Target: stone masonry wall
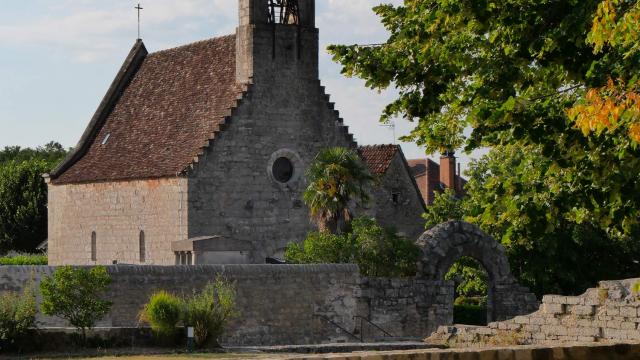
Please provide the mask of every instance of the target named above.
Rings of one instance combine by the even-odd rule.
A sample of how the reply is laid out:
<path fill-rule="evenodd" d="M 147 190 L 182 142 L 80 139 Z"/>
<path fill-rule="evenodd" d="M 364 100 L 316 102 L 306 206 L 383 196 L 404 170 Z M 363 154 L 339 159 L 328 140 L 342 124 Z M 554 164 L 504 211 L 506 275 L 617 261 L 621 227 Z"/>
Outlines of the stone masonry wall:
<path fill-rule="evenodd" d="M 309 217 L 309 211 L 302 199 L 302 194 L 307 186 L 304 173 L 319 151 L 332 146 L 354 147 L 346 130 L 318 80 L 297 80 L 292 76 L 284 76 L 280 79 L 274 79 L 271 85 L 253 85 L 228 122 L 227 129 L 219 133 L 205 153 L 201 156 L 198 166 L 189 177 L 189 238 L 214 235 L 252 244 L 249 259 L 250 263 L 263 263 L 266 257 L 280 257 L 289 243 L 303 241 L 307 233 L 315 227 Z M 279 157 L 286 157 L 294 164 L 293 178 L 287 183 L 280 183 L 274 179 L 271 172 L 273 162 Z"/>
<path fill-rule="evenodd" d="M 634 291 L 634 285 L 640 283 L 640 278 L 616 281 L 601 281 L 598 288 L 589 289 L 582 296 L 568 296 L 550 295 L 544 296 L 539 310 L 529 315 L 516 317 L 508 321 L 490 323 L 488 327 L 471 327 L 463 326 L 441 327 L 431 338 L 459 342 L 491 342 L 500 337 L 510 337 L 523 344 L 536 344 L 552 342 L 573 342 L 618 341 L 640 341 L 640 293 Z"/>
<path fill-rule="evenodd" d="M 343 340 L 346 336 L 336 331 L 336 327 L 327 323 L 327 318 L 348 329 L 353 329 L 359 273 L 355 265 L 308 265 L 302 266 L 237 265 L 215 266 L 168 267 L 150 266 L 108 266 L 113 281 L 107 296 L 114 303 L 111 312 L 98 326 L 103 327 L 138 327 L 138 312 L 154 291 L 162 289 L 178 294 L 190 294 L 195 289 L 200 289 L 220 275 L 236 283 L 238 308 L 240 315 L 230 326 L 223 340 L 224 344 L 239 345 L 269 345 L 314 343 Z M 50 275 L 55 268 L 43 266 L 39 267 L 14 266 L 0 268 L 0 291 L 19 291 L 31 278 L 38 284 L 43 275 Z M 62 320 L 39 315 L 38 320 L 41 327 L 62 327 L 67 326 Z"/>
<path fill-rule="evenodd" d="M 359 299 L 363 304 L 359 315 L 370 322 L 357 319 L 356 324 L 356 332 L 363 335 L 364 341 L 375 341 L 390 335 L 394 337 L 410 337 L 421 338 L 434 331 L 439 325 L 452 323 L 453 317 L 454 283 L 449 281 L 428 281 L 411 278 L 363 278 L 361 284 L 361 295 Z M 377 326 L 385 330 L 388 334 L 375 327 Z"/>
<path fill-rule="evenodd" d="M 369 204 L 370 208 L 367 212 L 367 215 L 375 217 L 383 226 L 393 226 L 405 235 L 410 240 L 415 241 L 425 230 L 422 215 L 425 211 L 420 193 L 416 188 L 414 181 L 411 174 L 407 169 L 401 154 L 399 152 L 394 158 L 389 168 L 382 178 L 380 185 L 373 188 L 372 195 L 372 199 Z M 396 193 L 398 197 L 397 203 L 393 203 L 393 194 Z"/>
<path fill-rule="evenodd" d="M 145 239 L 145 264 L 170 265 L 175 264 L 175 258 L 171 248 L 171 242 L 185 239 L 187 220 L 187 192 L 186 179 L 165 179 L 85 184 L 48 185 L 48 211 L 49 265 L 78 265 L 111 264 L 115 259 L 119 263 L 140 264 L 140 250 L 139 243 L 140 231 L 144 231 Z M 97 261 L 91 261 L 91 233 L 96 232 L 96 249 Z"/>
<path fill-rule="evenodd" d="M 315 27 L 314 2 L 310 0 L 300 1 L 300 26 L 267 24 L 266 0 L 240 0 L 239 5 L 239 26 L 236 31 L 237 71 L 238 82 L 250 84 L 238 106 L 227 116 L 225 124 L 199 158 L 197 166 L 189 175 L 189 238 L 205 236 L 220 236 L 227 240 L 252 244 L 246 257 L 248 263 L 264 263 L 266 257 L 281 257 L 290 242 L 302 242 L 314 225 L 309 218 L 309 212 L 301 198 L 306 185 L 304 174 L 309 164 L 322 149 L 335 146 L 354 148 L 356 144 L 318 79 L 318 31 Z M 293 164 L 293 177 L 285 183 L 277 182 L 272 174 L 273 161 L 283 156 Z"/>

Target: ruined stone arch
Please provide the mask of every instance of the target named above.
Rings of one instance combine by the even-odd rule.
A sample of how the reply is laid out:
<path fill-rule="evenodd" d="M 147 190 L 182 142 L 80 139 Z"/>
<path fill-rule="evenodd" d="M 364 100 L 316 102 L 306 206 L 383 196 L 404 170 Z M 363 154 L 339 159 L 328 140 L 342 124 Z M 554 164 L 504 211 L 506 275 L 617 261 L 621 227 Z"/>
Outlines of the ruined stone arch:
<path fill-rule="evenodd" d="M 462 221 L 450 221 L 445 223 L 438 225 L 424 233 L 417 241 L 422 253 L 418 265 L 418 277 L 428 281 L 443 281 L 446 274 L 453 264 L 462 257 L 467 256 L 475 259 L 484 267 L 488 275 L 488 321 L 504 320 L 519 315 L 530 313 L 538 308 L 538 301 L 528 288 L 519 285 L 511 272 L 508 260 L 504 247 L 492 237 L 485 233 L 476 226 Z"/>

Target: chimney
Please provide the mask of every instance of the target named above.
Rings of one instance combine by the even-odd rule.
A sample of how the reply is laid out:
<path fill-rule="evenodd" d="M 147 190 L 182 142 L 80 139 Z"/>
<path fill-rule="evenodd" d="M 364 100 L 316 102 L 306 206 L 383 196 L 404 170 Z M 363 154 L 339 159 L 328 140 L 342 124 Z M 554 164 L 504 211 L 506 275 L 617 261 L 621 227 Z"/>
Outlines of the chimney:
<path fill-rule="evenodd" d="M 318 80 L 318 56 L 319 50 L 318 31 L 315 27 L 315 0 L 239 0 L 239 25 L 236 31 L 236 77 L 238 83 L 258 83 L 267 82 L 271 85 L 279 80 L 285 83 L 287 78 Z"/>
<path fill-rule="evenodd" d="M 441 185 L 445 187 L 456 191 L 455 181 L 456 177 L 456 161 L 455 152 L 451 151 L 446 151 L 441 155 L 440 162 L 440 181 Z"/>

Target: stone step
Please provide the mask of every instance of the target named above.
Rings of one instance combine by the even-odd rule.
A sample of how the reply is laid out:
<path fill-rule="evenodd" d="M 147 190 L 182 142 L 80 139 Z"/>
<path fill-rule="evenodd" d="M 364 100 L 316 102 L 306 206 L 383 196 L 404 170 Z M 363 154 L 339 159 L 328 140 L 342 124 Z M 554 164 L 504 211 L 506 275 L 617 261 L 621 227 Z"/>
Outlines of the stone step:
<path fill-rule="evenodd" d="M 430 344 L 419 341 L 400 341 L 398 342 L 383 342 L 361 343 L 337 343 L 310 345 L 294 345 L 272 346 L 248 347 L 242 347 L 226 348 L 227 351 L 236 352 L 250 352 L 273 353 L 290 353 L 313 354 L 342 353 L 346 353 L 360 351 L 388 351 L 405 350 L 428 349 L 441 349 L 445 346 L 434 344 Z"/>

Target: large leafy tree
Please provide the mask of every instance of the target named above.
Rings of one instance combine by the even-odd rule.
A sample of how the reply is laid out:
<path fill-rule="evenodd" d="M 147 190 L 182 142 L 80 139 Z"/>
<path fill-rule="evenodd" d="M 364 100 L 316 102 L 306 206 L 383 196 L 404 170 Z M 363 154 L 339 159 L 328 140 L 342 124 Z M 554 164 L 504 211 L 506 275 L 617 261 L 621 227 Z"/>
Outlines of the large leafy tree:
<path fill-rule="evenodd" d="M 64 148 L 59 144 L 53 142 L 35 149 L 15 147 L 7 147 L 0 151 L 0 253 L 11 250 L 24 251 L 32 251 L 41 242 L 47 238 L 47 188 L 42 175 L 50 171 L 66 154 Z"/>
<path fill-rule="evenodd" d="M 350 221 L 351 215 L 349 207 L 355 203 L 366 203 L 369 199 L 368 188 L 373 178 L 357 153 L 346 148 L 336 147 L 323 150 L 316 157 L 310 166 L 306 174 L 309 184 L 303 196 L 305 202 L 309 206 L 312 218 L 315 219 L 321 232 L 336 232 Z"/>
<path fill-rule="evenodd" d="M 635 94 L 636 75 L 640 69 L 637 35 L 638 2 L 629 0 L 406 0 L 402 6 L 382 5 L 374 9 L 390 33 L 389 39 L 383 44 L 374 45 L 330 46 L 335 60 L 342 63 L 344 74 L 364 78 L 368 87 L 379 89 L 395 86 L 399 89 L 399 97 L 387 106 L 382 116 L 384 122 L 398 115 L 417 124 L 407 139 L 414 141 L 432 151 L 463 147 L 469 150 L 484 146 L 493 147 L 512 144 L 526 149 L 532 145 L 549 164 L 541 175 L 550 179 L 542 193 L 565 201 L 561 212 L 548 203 L 543 210 L 577 224 L 593 225 L 613 237 L 624 238 L 632 235 L 640 217 L 640 150 L 637 146 L 638 103 Z M 466 137 L 464 130 L 471 128 L 471 133 Z"/>
<path fill-rule="evenodd" d="M 634 233 L 622 238 L 610 236 L 597 225 L 589 222 L 578 223 L 564 216 L 573 207 L 577 189 L 563 186 L 555 191 L 548 190 L 556 185 L 556 179 L 547 176 L 548 170 L 554 163 L 543 155 L 539 147 L 522 147 L 518 145 L 508 145 L 494 148 L 486 156 L 472 163 L 468 172 L 469 180 L 465 188 L 468 195 L 463 202 L 465 220 L 475 223 L 495 237 L 505 246 L 514 274 L 537 294 L 557 293 L 576 294 L 593 285 L 599 280 L 631 277 L 636 276 L 640 258 L 640 234 L 636 229 Z"/>
<path fill-rule="evenodd" d="M 41 176 L 52 168 L 46 161 L 33 159 L 21 162 L 12 161 L 0 166 L 0 251 L 16 250 L 21 251 L 31 251 L 41 242 L 47 238 L 47 188 Z"/>

